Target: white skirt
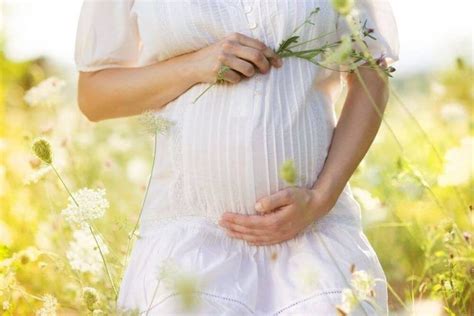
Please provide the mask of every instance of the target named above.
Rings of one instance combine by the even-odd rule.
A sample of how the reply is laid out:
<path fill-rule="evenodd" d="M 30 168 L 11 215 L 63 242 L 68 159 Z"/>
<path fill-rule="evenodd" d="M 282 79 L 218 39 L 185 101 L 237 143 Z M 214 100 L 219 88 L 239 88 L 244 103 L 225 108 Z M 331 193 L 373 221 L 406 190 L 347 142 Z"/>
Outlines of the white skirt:
<path fill-rule="evenodd" d="M 338 315 L 337 306 L 342 304 L 344 289 L 350 288 L 351 270 L 363 270 L 376 280 L 371 305 L 361 300 L 351 315 L 387 315 L 387 291 L 385 275 L 374 251 L 363 232 L 358 222 L 340 220 L 336 217 L 327 216 L 311 225 L 291 240 L 272 245 L 252 246 L 245 241 L 227 236 L 224 229 L 207 218 L 198 216 L 185 216 L 178 218 L 160 221 L 152 228 L 140 233 L 140 237 L 135 244 L 120 289 L 117 305 L 121 310 L 137 310 L 144 315 Z M 186 300 L 194 303 L 191 310 L 186 309 Z"/>

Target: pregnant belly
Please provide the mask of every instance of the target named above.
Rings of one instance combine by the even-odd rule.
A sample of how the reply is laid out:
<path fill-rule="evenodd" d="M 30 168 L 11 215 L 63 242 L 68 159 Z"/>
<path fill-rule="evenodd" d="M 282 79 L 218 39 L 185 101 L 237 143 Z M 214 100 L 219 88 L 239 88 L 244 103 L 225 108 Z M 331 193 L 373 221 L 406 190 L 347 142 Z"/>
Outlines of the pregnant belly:
<path fill-rule="evenodd" d="M 329 143 L 329 135 L 324 114 L 317 106 L 307 105 L 293 111 L 281 112 L 275 111 L 268 115 L 249 114 L 248 116 L 237 116 L 225 111 L 188 111 L 183 117 L 180 149 L 182 159 L 181 164 L 183 197 L 189 206 L 206 213 L 219 214 L 228 211 L 246 214 L 255 214 L 254 203 L 263 196 L 269 195 L 288 186 L 278 174 L 283 162 L 290 159 L 294 161 L 298 177 L 297 185 L 309 188 L 313 185 L 323 165 Z"/>

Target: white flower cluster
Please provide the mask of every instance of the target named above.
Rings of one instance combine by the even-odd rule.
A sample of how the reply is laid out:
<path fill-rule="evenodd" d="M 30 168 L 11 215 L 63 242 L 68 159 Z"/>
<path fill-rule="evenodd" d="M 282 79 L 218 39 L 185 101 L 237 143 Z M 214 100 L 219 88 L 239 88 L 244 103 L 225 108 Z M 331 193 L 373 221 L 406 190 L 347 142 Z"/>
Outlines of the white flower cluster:
<path fill-rule="evenodd" d="M 42 308 L 37 311 L 36 314 L 38 316 L 55 316 L 58 303 L 57 299 L 54 296 L 47 294 L 43 296 L 42 301 L 43 299 L 43 304 Z"/>
<path fill-rule="evenodd" d="M 66 253 L 66 256 L 71 266 L 71 268 L 77 271 L 85 273 L 89 272 L 98 277 L 103 271 L 103 263 L 101 255 L 91 231 L 86 228 L 81 228 L 73 232 L 73 239 L 69 245 L 69 249 Z M 108 254 L 110 251 L 100 236 L 96 235 L 97 241 L 104 256 Z"/>
<path fill-rule="evenodd" d="M 60 94 L 62 89 L 65 85 L 64 81 L 55 77 L 50 77 L 40 83 L 36 86 L 27 91 L 24 96 L 24 101 L 31 106 L 39 106 L 43 105 L 46 106 L 50 106 L 54 105 L 58 103 L 60 99 Z"/>
<path fill-rule="evenodd" d="M 347 288 L 343 290 L 342 297 L 342 304 L 338 306 L 339 310 L 346 314 L 350 314 L 358 305 L 361 301 L 368 301 L 372 300 L 375 296 L 374 288 L 375 286 L 375 281 L 373 277 L 369 275 L 366 271 L 360 270 L 352 272 L 351 283 L 351 288 Z"/>
<path fill-rule="evenodd" d="M 474 174 L 474 161 L 473 157 L 474 147 L 474 137 L 466 137 L 461 140 L 461 146 L 452 148 L 447 151 L 445 155 L 445 163 L 443 173 L 438 178 L 438 182 L 440 186 L 461 185 L 469 184 Z"/>
<path fill-rule="evenodd" d="M 139 116 L 139 120 L 145 132 L 152 134 L 166 134 L 171 126 L 174 125 L 174 122 L 163 117 L 163 116 L 158 115 L 153 111 L 149 110 L 144 112 Z"/>
<path fill-rule="evenodd" d="M 83 188 L 71 195 L 75 198 L 69 197 L 68 206 L 61 213 L 69 223 L 78 225 L 81 227 L 87 227 L 87 221 L 100 218 L 104 215 L 106 210 L 109 206 L 109 202 L 105 197 L 105 189 L 95 189 Z"/>

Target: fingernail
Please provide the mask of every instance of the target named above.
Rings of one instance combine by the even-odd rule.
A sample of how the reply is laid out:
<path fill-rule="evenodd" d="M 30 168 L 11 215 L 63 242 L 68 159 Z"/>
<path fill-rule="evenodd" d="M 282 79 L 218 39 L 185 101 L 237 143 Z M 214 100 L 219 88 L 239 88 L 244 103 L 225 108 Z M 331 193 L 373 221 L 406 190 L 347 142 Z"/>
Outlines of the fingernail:
<path fill-rule="evenodd" d="M 277 61 L 278 66 L 281 67 L 283 62 L 282 59 L 283 58 L 278 58 Z"/>
<path fill-rule="evenodd" d="M 263 212 L 262 204 L 259 202 L 258 201 L 255 205 L 255 208 L 256 210 L 261 212 L 262 210 Z"/>

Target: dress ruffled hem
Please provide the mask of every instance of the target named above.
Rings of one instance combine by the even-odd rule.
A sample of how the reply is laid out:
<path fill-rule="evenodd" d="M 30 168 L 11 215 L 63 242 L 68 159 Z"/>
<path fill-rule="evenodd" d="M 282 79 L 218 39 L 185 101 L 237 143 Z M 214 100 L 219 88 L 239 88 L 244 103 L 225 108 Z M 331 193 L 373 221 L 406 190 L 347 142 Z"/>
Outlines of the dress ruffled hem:
<path fill-rule="evenodd" d="M 136 242 L 119 292 L 118 307 L 122 310 L 138 309 L 142 314 L 159 315 L 336 315 L 336 306 L 342 303 L 342 290 L 349 287 L 352 267 L 365 271 L 377 281 L 374 288 L 376 309 L 364 303 L 365 311 L 360 311 L 361 315 L 387 315 L 387 291 L 384 272 L 372 247 L 359 227 L 322 221 L 291 239 L 278 244 L 257 246 L 251 245 L 245 241 L 228 236 L 223 228 L 205 218 L 194 217 L 165 221 L 154 230 L 146 230 Z M 191 277 L 192 282 L 184 289 L 186 296 L 176 288 L 178 275 Z M 193 312 L 185 312 L 183 299 L 197 298 Z M 163 276 L 162 271 L 175 271 L 175 277 Z"/>

